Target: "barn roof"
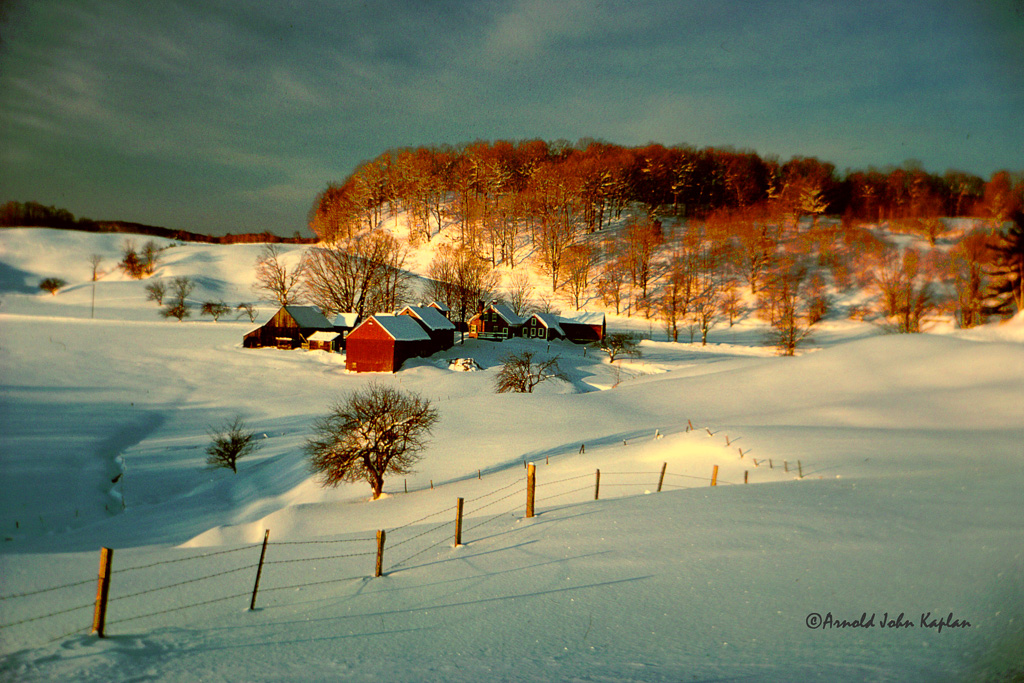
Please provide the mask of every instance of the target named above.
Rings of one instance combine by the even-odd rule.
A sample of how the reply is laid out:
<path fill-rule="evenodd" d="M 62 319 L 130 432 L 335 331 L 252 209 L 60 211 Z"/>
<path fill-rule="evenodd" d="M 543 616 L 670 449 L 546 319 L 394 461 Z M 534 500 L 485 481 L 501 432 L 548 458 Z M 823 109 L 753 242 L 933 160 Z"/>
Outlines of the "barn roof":
<path fill-rule="evenodd" d="M 430 337 L 420 324 L 412 317 L 403 315 L 399 316 L 384 314 L 376 314 L 370 318 L 374 320 L 393 338 L 397 341 L 429 341 Z"/>
<path fill-rule="evenodd" d="M 506 304 L 495 302 L 490 304 L 490 308 L 497 312 L 509 325 L 520 325 L 524 324 L 525 320 L 513 312 Z"/>
<path fill-rule="evenodd" d="M 548 313 L 536 313 L 532 315 L 535 317 L 546 327 L 551 330 L 553 330 L 564 336 L 564 332 L 559 323 L 559 316 Z"/>
<path fill-rule="evenodd" d="M 326 342 L 333 341 L 341 335 L 336 332 L 325 331 L 321 330 L 315 332 L 308 337 L 308 341 L 314 341 L 318 342 L 322 341 Z"/>
<path fill-rule="evenodd" d="M 315 328 L 328 329 L 333 326 L 322 313 L 315 306 L 299 306 L 289 305 L 284 307 L 285 311 L 294 319 L 300 328 Z"/>
<path fill-rule="evenodd" d="M 562 323 L 590 325 L 602 325 L 605 321 L 605 314 L 602 312 L 596 312 L 578 311 L 570 315 L 564 315 L 560 317 Z"/>
<path fill-rule="evenodd" d="M 356 312 L 345 312 L 337 314 L 333 321 L 333 327 L 339 327 L 354 328 L 358 322 L 359 314 Z"/>
<path fill-rule="evenodd" d="M 408 311 L 415 315 L 427 328 L 433 331 L 446 330 L 454 330 L 455 326 L 451 321 L 435 308 L 415 306 L 407 306 L 399 312 L 400 315 Z"/>

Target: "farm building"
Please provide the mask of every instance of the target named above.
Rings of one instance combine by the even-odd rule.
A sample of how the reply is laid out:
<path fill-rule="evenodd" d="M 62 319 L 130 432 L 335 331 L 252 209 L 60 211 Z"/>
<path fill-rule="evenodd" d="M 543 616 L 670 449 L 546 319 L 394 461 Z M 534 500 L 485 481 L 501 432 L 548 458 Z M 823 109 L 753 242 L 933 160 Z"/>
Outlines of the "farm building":
<path fill-rule="evenodd" d="M 339 351 L 341 340 L 341 336 L 338 332 L 318 331 L 311 334 L 303 347 L 309 350 L 321 350 L 331 352 Z"/>
<path fill-rule="evenodd" d="M 243 346 L 247 348 L 274 347 L 284 349 L 293 349 L 304 345 L 312 334 L 319 332 L 334 332 L 334 327 L 316 307 L 287 305 L 283 307 L 264 325 L 246 334 L 243 339 Z"/>
<path fill-rule="evenodd" d="M 346 368 L 353 372 L 396 372 L 406 360 L 413 357 L 430 355 L 435 349 L 429 335 L 416 319 L 408 315 L 399 316 L 378 314 L 365 320 L 350 333 L 346 340 Z"/>
<path fill-rule="evenodd" d="M 516 314 L 505 304 L 493 302 L 485 307 L 481 306 L 481 310 L 468 321 L 469 330 L 468 336 L 475 338 L 501 341 L 512 337 L 520 336 L 525 320 Z"/>
<path fill-rule="evenodd" d="M 599 342 L 604 338 L 606 331 L 605 313 L 580 311 L 571 315 L 559 317 L 559 324 L 568 340 L 577 343 Z"/>
<path fill-rule="evenodd" d="M 435 346 L 435 351 L 451 348 L 454 343 L 454 335 L 456 328 L 454 324 L 437 309 L 432 307 L 406 306 L 397 314 L 413 317 L 427 332 Z"/>
<path fill-rule="evenodd" d="M 451 315 L 451 311 L 448 306 L 440 302 L 437 301 L 433 301 L 427 305 L 427 307 L 436 309 L 447 318 L 450 319 Z"/>
<path fill-rule="evenodd" d="M 339 313 L 333 320 L 334 331 L 340 335 L 337 341 L 337 347 L 341 349 L 345 348 L 345 340 L 347 336 L 357 325 L 359 321 L 359 314 L 355 312 L 346 312 L 344 313 Z"/>
<path fill-rule="evenodd" d="M 525 338 L 536 338 L 550 341 L 556 339 L 560 339 L 565 338 L 565 334 L 559 323 L 559 317 L 553 314 L 543 313 L 536 313 L 528 317 L 522 329 L 522 336 Z"/>

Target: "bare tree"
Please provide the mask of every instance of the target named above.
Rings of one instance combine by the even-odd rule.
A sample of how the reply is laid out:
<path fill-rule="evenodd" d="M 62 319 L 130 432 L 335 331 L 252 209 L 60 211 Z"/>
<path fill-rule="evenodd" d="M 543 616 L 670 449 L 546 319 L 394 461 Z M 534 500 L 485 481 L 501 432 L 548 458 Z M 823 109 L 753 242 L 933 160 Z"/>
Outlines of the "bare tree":
<path fill-rule="evenodd" d="M 202 304 L 201 309 L 201 315 L 209 315 L 213 318 L 214 322 L 218 322 L 219 318 L 229 313 L 231 309 L 224 301 L 207 301 Z"/>
<path fill-rule="evenodd" d="M 59 290 L 67 284 L 67 282 L 61 278 L 49 277 L 40 281 L 39 286 L 40 289 L 50 293 L 52 295 L 56 295 Z"/>
<path fill-rule="evenodd" d="M 510 280 L 509 285 L 506 289 L 506 295 L 510 307 L 515 314 L 521 317 L 526 317 L 532 308 L 532 293 L 534 288 L 530 281 L 528 274 L 522 271 L 517 271 L 512 276 Z"/>
<path fill-rule="evenodd" d="M 146 285 L 145 289 L 147 293 L 147 300 L 155 302 L 158 306 L 164 305 L 162 304 L 167 292 L 167 287 L 165 282 L 161 280 L 158 280 Z"/>
<path fill-rule="evenodd" d="M 488 262 L 468 248 L 454 248 L 444 245 L 437 250 L 427 269 L 429 280 L 427 287 L 427 296 L 446 305 L 451 311 L 453 322 L 464 323 L 477 312 L 479 303 L 493 298 L 499 283 L 498 275 L 491 268 Z"/>
<path fill-rule="evenodd" d="M 320 245 L 307 251 L 303 267 L 303 282 L 307 298 L 325 313 L 355 312 L 364 317 L 377 312 L 398 310 L 410 297 L 410 275 L 404 268 L 408 250 L 389 232 L 380 229 L 347 238 L 340 238 L 333 243 Z"/>
<path fill-rule="evenodd" d="M 213 468 L 228 468 L 237 474 L 237 461 L 241 458 L 251 454 L 261 446 L 260 442 L 256 441 L 254 432 L 248 429 L 241 416 L 236 416 L 233 420 L 225 422 L 221 428 L 215 430 L 211 427 L 209 431 L 211 442 L 207 447 L 206 451 L 208 455 L 207 464 Z"/>
<path fill-rule="evenodd" d="M 565 284 L 568 290 L 570 299 L 576 310 L 580 310 L 582 302 L 590 285 L 591 273 L 595 265 L 597 255 L 594 247 L 586 243 L 578 243 L 569 246 L 565 251 L 564 264 L 564 269 L 567 273 L 567 279 Z"/>
<path fill-rule="evenodd" d="M 283 261 L 280 247 L 276 244 L 271 243 L 263 246 L 257 258 L 255 269 L 255 281 L 252 288 L 256 293 L 265 295 L 282 306 L 296 303 L 301 300 L 300 289 L 303 273 L 302 261 L 290 269 Z"/>
<path fill-rule="evenodd" d="M 809 297 L 807 293 L 808 269 L 799 259 L 780 259 L 774 271 L 768 278 L 761 291 L 762 299 L 770 299 L 770 304 L 766 306 L 772 311 L 771 328 L 767 336 L 768 342 L 775 346 L 780 355 L 792 356 L 799 344 L 807 339 L 815 322 L 809 314 Z"/>
<path fill-rule="evenodd" d="M 382 494 L 385 474 L 405 474 L 411 472 L 426 444 L 426 438 L 439 416 L 429 401 L 413 393 L 375 383 L 371 383 L 333 406 L 328 414 L 315 420 L 313 426 L 314 436 L 307 440 L 305 447 L 312 471 L 319 475 L 323 485 L 333 487 L 343 482 L 368 481 L 375 500 Z"/>
<path fill-rule="evenodd" d="M 255 322 L 256 317 L 258 313 L 258 309 L 251 303 L 243 302 L 237 305 L 236 309 L 239 319 L 242 315 L 246 315 L 251 322 Z"/>
<path fill-rule="evenodd" d="M 176 318 L 180 322 L 186 317 L 191 316 L 191 308 L 187 301 L 187 297 L 191 294 L 195 287 L 195 283 L 189 278 L 185 276 L 178 276 L 172 281 L 169 292 L 170 296 L 161 313 L 166 318 Z"/>
<path fill-rule="evenodd" d="M 535 353 L 528 351 L 524 351 L 518 354 L 512 354 L 505 356 L 502 360 L 502 366 L 495 380 L 495 393 L 531 393 L 538 384 L 551 379 L 558 379 L 567 380 L 566 375 L 559 369 L 557 356 L 541 361 L 534 362 Z"/>
<path fill-rule="evenodd" d="M 608 333 L 599 343 L 599 348 L 603 351 L 608 354 L 610 363 L 614 363 L 620 356 L 634 357 L 637 358 L 641 357 L 642 353 L 639 347 L 639 338 L 635 335 L 631 333 Z"/>

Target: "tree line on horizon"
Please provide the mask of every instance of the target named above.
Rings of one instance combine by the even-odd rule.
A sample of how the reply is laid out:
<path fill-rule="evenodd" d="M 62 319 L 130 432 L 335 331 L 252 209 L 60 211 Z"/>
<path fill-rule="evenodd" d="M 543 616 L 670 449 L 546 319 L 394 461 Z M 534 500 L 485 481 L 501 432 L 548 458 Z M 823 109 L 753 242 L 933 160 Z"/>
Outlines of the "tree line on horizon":
<path fill-rule="evenodd" d="M 546 275 L 552 294 L 576 309 L 593 300 L 618 313 L 660 320 L 669 338 L 677 341 L 682 329 L 706 342 L 709 329 L 752 313 L 770 323 L 779 350 L 788 354 L 831 309 L 835 292 L 872 289 L 878 300 L 865 310 L 850 309 L 850 316 L 882 316 L 899 332 L 916 332 L 930 315 L 951 313 L 963 328 L 1020 309 L 1017 227 L 1000 234 L 1007 219 L 1017 226 L 1024 201 L 1024 174 L 999 171 L 986 180 L 958 170 L 932 175 L 913 162 L 881 170 L 849 171 L 840 177 L 831 163 L 800 156 L 783 163 L 753 152 L 654 145 L 630 148 L 586 140 L 576 144 L 527 140 L 390 150 L 358 166 L 342 183 L 331 184 L 315 199 L 309 225 L 321 240 L 308 257 L 353 266 L 322 269 L 318 290 L 333 297 L 309 296 L 318 306 L 333 309 L 370 299 L 337 295 L 345 271 L 367 273 L 366 262 L 378 264 L 382 273 L 400 273 L 409 247 L 431 241 L 444 228 L 455 229 L 454 242 L 438 248 L 427 270 L 430 292 L 465 317 L 464 304 L 494 292 L 517 310 L 550 310 L 557 304 L 545 294 L 536 296 L 522 265 Z M 958 239 L 950 250 L 927 253 L 893 245 L 864 226 L 884 222 L 893 231 L 916 234 L 935 245 L 939 235 Z M 951 233 L 939 217 L 984 217 L 987 230 L 962 234 Z M 389 303 L 401 294 L 401 278 L 382 278 L 376 298 Z M 403 211 L 409 234 L 401 242 L 381 225 Z M 494 268 L 510 268 L 512 276 L 502 292 Z M 841 220 L 819 221 L 825 214 Z"/>
<path fill-rule="evenodd" d="M 458 146 L 427 146 L 389 150 L 358 166 L 343 182 L 330 184 L 317 196 L 310 213 L 310 227 L 320 238 L 376 227 L 386 210 L 401 206 L 411 214 L 410 239 L 428 240 L 439 231 L 446 214 L 458 221 L 464 239 L 476 224 L 504 261 L 508 255 L 510 223 L 529 217 L 557 221 L 559 213 L 568 214 L 588 232 L 598 230 L 629 206 L 643 206 L 649 215 L 703 219 L 718 211 L 734 211 L 762 205 L 797 215 L 836 215 L 849 221 L 930 220 L 939 217 L 987 217 L 1001 222 L 1024 205 L 1024 172 L 998 171 L 987 180 L 967 172 L 950 169 L 941 174 L 928 173 L 915 161 L 881 169 L 849 170 L 840 176 L 833 163 L 799 155 L 785 162 L 750 151 L 653 144 L 630 148 L 585 138 L 574 145 L 564 141 L 479 141 Z"/>
<path fill-rule="evenodd" d="M 45 227 L 88 232 L 139 234 L 183 241 L 218 244 L 267 243 L 296 243 L 300 244 L 316 242 L 314 238 L 304 238 L 297 232 L 291 237 L 283 237 L 269 232 L 232 234 L 216 236 L 125 221 L 99 221 L 84 217 L 79 218 L 67 209 L 32 201 L 25 202 L 9 201 L 0 206 L 0 227 Z"/>

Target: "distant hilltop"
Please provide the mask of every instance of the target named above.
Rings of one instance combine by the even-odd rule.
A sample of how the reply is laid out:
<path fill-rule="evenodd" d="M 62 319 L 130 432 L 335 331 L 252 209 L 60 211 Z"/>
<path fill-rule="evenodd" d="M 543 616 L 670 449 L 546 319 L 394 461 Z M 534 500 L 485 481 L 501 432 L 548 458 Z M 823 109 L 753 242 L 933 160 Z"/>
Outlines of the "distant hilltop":
<path fill-rule="evenodd" d="M 283 237 L 269 232 L 230 234 L 216 236 L 125 221 L 98 221 L 86 218 L 76 218 L 70 211 L 56 207 L 42 205 L 38 203 L 10 201 L 0 206 L 0 227 L 44 227 L 102 233 L 127 233 L 159 237 L 181 241 L 221 244 L 248 243 L 279 243 L 308 244 L 317 242 L 316 238 L 304 238 L 299 236 Z"/>

